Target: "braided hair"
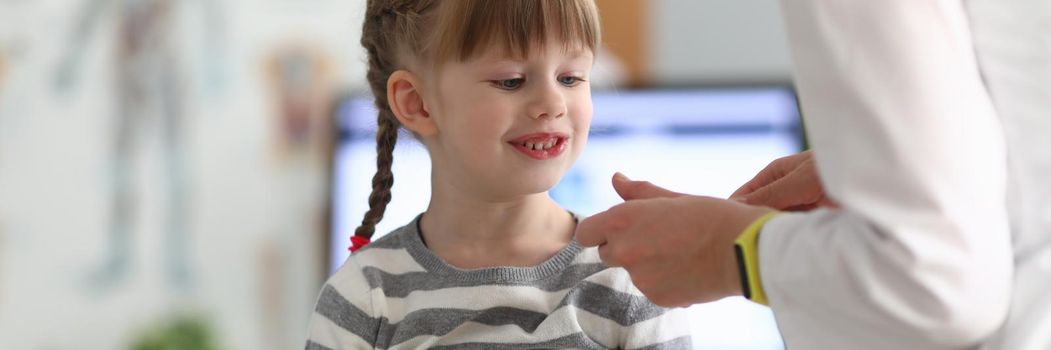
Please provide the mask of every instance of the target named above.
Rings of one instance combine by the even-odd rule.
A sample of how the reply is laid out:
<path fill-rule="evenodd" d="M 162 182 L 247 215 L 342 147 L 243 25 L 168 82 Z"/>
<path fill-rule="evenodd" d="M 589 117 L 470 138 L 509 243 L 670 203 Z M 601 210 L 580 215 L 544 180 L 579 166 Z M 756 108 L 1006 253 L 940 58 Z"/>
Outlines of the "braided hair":
<path fill-rule="evenodd" d="M 392 112 L 387 96 L 387 80 L 394 71 L 401 68 L 401 58 L 397 54 L 406 48 L 399 47 L 399 43 L 420 43 L 422 17 L 432 6 L 435 1 L 391 0 L 368 0 L 361 41 L 368 58 L 367 80 L 374 97 L 374 103 L 378 113 L 377 118 L 376 149 L 377 153 L 376 172 L 372 180 L 372 191 L 368 200 L 369 208 L 354 235 L 368 239 L 372 237 L 376 224 L 380 221 L 391 198 L 391 189 L 394 181 L 392 172 L 393 154 L 401 125 Z M 418 46 L 407 48 L 415 52 Z"/>

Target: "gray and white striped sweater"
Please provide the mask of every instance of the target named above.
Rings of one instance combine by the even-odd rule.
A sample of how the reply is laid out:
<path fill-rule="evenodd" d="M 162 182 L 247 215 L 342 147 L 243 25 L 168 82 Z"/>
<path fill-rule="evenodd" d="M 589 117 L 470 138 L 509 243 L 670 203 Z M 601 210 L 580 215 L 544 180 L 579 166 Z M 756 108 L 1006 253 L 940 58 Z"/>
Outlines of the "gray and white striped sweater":
<path fill-rule="evenodd" d="M 323 286 L 312 317 L 306 349 L 685 349 L 691 348 L 689 328 L 681 309 L 665 309 L 651 303 L 632 284 L 625 270 L 602 265 L 595 248 L 584 249 L 574 241 L 547 261 L 535 267 L 504 267 L 464 270 L 450 266 L 425 247 L 419 235 L 418 218 L 414 221 L 351 255 L 345 263 Z"/>

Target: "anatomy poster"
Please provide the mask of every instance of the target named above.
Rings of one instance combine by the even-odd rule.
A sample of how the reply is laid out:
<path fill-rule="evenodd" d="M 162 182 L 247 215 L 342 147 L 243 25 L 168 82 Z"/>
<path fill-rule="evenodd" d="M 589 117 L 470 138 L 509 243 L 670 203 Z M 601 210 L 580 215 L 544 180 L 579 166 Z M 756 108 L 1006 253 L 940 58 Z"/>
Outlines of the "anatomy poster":
<path fill-rule="evenodd" d="M 301 346 L 309 314 L 326 270 L 324 241 L 327 231 L 334 95 L 363 88 L 364 65 L 357 40 L 364 1 L 214 0 L 0 0 L 0 349 L 119 349 L 147 343 L 185 321 L 221 349 L 284 349 Z"/>

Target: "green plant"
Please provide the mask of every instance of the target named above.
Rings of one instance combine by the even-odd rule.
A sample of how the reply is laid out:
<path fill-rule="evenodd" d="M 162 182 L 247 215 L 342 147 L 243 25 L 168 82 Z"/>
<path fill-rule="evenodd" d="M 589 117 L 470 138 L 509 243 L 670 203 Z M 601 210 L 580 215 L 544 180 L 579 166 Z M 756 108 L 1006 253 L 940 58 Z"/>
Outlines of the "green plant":
<path fill-rule="evenodd" d="M 130 350 L 218 350 L 210 325 L 200 317 L 186 316 L 179 316 L 165 322 L 147 331 L 131 344 Z"/>

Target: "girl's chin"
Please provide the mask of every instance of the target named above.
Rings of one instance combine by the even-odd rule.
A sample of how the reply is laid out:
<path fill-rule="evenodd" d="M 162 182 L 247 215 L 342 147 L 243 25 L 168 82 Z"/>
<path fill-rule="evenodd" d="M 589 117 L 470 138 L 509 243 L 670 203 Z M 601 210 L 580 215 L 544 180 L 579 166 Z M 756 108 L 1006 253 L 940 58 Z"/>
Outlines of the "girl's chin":
<path fill-rule="evenodd" d="M 560 177 L 553 177 L 551 178 L 527 178 L 505 179 L 495 179 L 492 186 L 493 190 L 507 197 L 512 197 L 525 196 L 545 193 L 551 190 L 559 183 Z"/>
<path fill-rule="evenodd" d="M 520 183 L 513 187 L 517 193 L 524 195 L 538 194 L 547 192 L 554 188 L 558 183 L 557 179 L 550 181 L 532 181 L 524 182 Z"/>

